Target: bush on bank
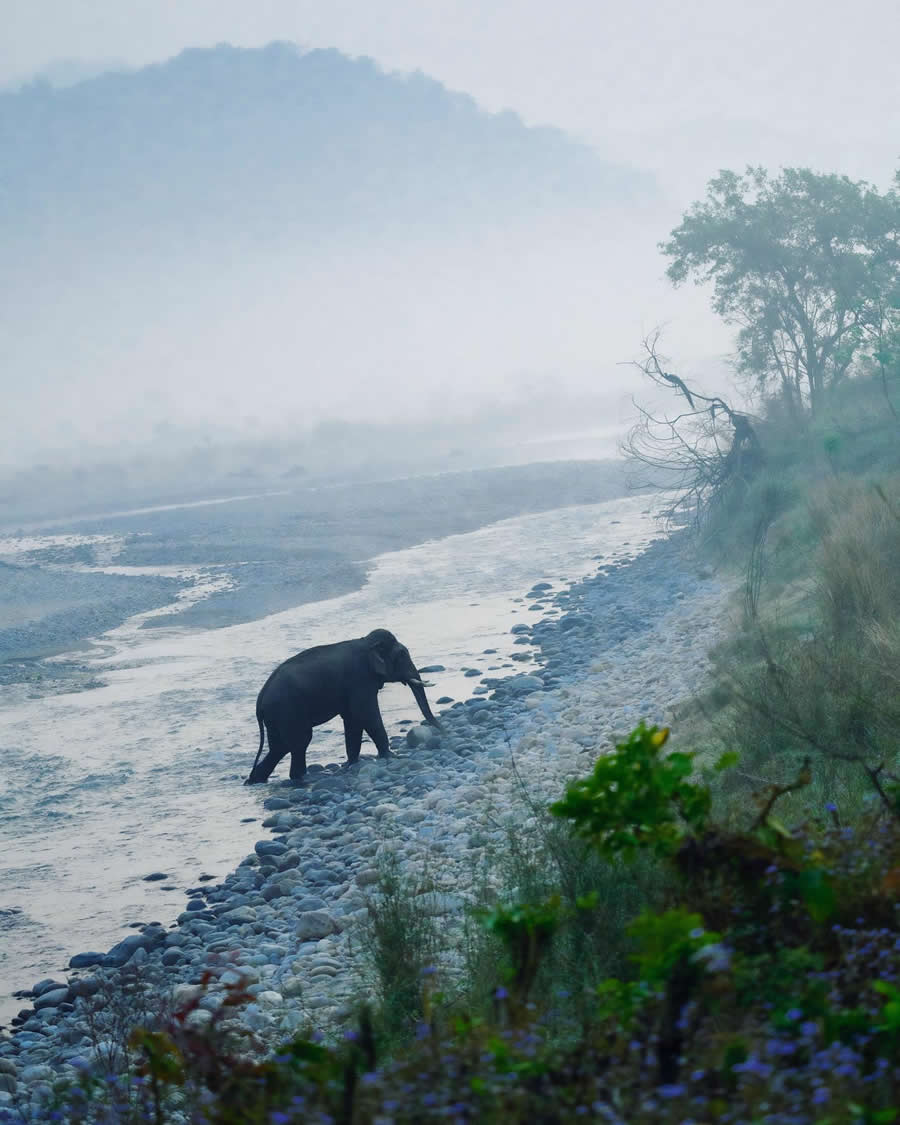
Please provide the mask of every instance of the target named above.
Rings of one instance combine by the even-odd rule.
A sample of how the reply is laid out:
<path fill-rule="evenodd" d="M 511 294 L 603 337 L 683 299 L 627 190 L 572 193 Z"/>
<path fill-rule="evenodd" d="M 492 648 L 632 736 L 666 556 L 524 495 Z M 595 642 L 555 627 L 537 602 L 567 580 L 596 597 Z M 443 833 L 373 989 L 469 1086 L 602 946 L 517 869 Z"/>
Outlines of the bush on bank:
<path fill-rule="evenodd" d="M 335 1123 L 557 1121 L 661 1122 L 884 1123 L 900 1120 L 900 789 L 888 783 L 867 819 L 849 828 L 835 806 L 789 830 L 778 817 L 778 801 L 812 783 L 807 762 L 787 784 L 762 790 L 740 828 L 717 824 L 710 778 L 699 778 L 693 754 L 666 751 L 668 731 L 640 726 L 551 807 L 552 814 L 607 864 L 627 863 L 652 854 L 669 874 L 664 903 L 636 914 L 627 925 L 627 969 L 592 986 L 576 1008 L 562 994 L 541 1005 L 533 999 L 541 966 L 579 917 L 603 909 L 596 895 L 580 895 L 572 907 L 558 893 L 540 901 L 500 902 L 480 916 L 504 954 L 487 1008 L 475 1014 L 439 991 L 440 983 L 427 965 L 420 975 L 420 1014 L 407 1044 L 385 1053 L 373 1014 L 363 1009 L 356 1028 L 337 1045 L 297 1036 L 269 1058 L 256 1058 L 246 1042 L 219 1034 L 217 1020 L 194 1021 L 199 997 L 184 1005 L 156 1030 L 137 1029 L 130 1038 L 131 1070 L 126 1079 L 92 1077 L 60 1093 L 46 1119 L 79 1122 Z M 715 763 L 720 774 L 736 767 L 734 754 Z M 232 1007 L 250 999 L 236 987 L 226 1003 Z"/>

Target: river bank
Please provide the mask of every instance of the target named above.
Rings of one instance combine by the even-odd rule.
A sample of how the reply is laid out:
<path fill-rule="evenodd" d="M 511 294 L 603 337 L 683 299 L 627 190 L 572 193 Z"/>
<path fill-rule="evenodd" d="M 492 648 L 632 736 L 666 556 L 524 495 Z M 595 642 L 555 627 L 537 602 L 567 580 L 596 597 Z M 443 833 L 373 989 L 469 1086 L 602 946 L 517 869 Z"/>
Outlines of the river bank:
<path fill-rule="evenodd" d="M 245 857 L 259 836 L 265 791 L 242 787 L 259 740 L 253 708 L 256 692 L 276 664 L 297 650 L 387 626 L 409 647 L 418 666 L 442 664 L 430 699 L 463 700 L 489 691 L 480 676 L 501 676 L 529 667 L 533 646 L 517 645 L 509 627 L 536 622 L 543 610 L 520 592 L 547 577 L 559 585 L 595 572 L 598 560 L 622 560 L 641 550 L 658 533 L 645 498 L 633 497 L 521 516 L 372 558 L 365 584 L 352 593 L 215 630 L 177 625 L 148 629 L 153 612 L 138 615 L 96 639 L 80 658 L 90 690 L 75 690 L 79 682 L 9 685 L 0 692 L 0 1028 L 22 1007 L 11 994 L 25 983 L 60 973 L 74 950 L 105 949 L 143 922 L 172 920 L 184 909 L 185 892 L 210 876 L 219 881 Z M 398 733 L 421 718 L 411 692 L 400 685 L 387 685 L 380 696 L 387 730 Z M 317 728 L 307 760 L 320 766 L 345 759 L 341 723 Z M 194 522 L 180 536 L 172 526 L 169 559 L 181 555 Z M 198 596 L 204 586 L 198 580 L 179 599 Z M 153 870 L 169 873 L 168 880 L 144 881 Z"/>
<path fill-rule="evenodd" d="M 506 817 L 529 828 L 521 787 L 523 780 L 532 801 L 557 797 L 566 778 L 587 771 L 593 758 L 639 721 L 671 722 L 677 703 L 701 688 L 708 674 L 707 652 L 724 628 L 729 583 L 695 571 L 677 538 L 657 541 L 631 562 L 602 561 L 598 573 L 571 586 L 539 582 L 525 599 L 539 617 L 511 627 L 519 653 L 533 652 L 538 659 L 527 671 L 495 681 L 484 677 L 482 694 L 443 710 L 441 734 L 417 726 L 392 741 L 405 744 L 404 756 L 384 762 L 368 759 L 349 771 L 334 763 L 314 766 L 303 789 L 272 785 L 265 801 L 272 836 L 258 841 L 252 855 L 220 882 L 205 882 L 189 889 L 187 906 L 171 931 L 157 923 L 145 926 L 107 952 L 74 957 L 69 978 L 38 982 L 31 998 L 36 1010 L 23 1018 L 16 1035 L 0 1044 L 8 1098 L 40 1102 L 55 1076 L 74 1076 L 83 1066 L 103 1063 L 110 1046 L 87 1034 L 82 1013 L 89 999 L 134 970 L 154 983 L 154 992 L 184 999 L 207 972 L 213 979 L 195 1019 L 208 1020 L 229 983 L 243 975 L 255 997 L 239 1017 L 266 1042 L 308 1024 L 327 1034 L 338 1032 L 365 988 L 357 956 L 370 892 L 389 858 L 405 875 L 429 880 L 422 904 L 448 928 L 459 925 L 491 847 L 503 836 Z"/>

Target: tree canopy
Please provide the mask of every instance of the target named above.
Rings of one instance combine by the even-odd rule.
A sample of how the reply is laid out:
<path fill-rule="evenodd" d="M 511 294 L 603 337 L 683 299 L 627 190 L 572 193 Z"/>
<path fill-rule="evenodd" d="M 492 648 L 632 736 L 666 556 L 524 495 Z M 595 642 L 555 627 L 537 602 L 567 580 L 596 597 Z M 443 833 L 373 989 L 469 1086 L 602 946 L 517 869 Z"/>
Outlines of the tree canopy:
<path fill-rule="evenodd" d="M 900 196 L 895 190 L 882 194 L 867 183 L 790 167 L 774 178 L 763 168 L 748 167 L 744 175 L 725 170 L 709 183 L 705 200 L 694 204 L 660 248 L 671 261 L 666 274 L 675 285 L 690 279 L 714 284 L 713 308 L 728 321 L 738 325 L 737 367 L 762 390 L 776 386 L 796 416 L 806 409 L 815 414 L 829 389 L 847 374 L 862 345 L 882 341 L 889 310 L 900 303 Z"/>

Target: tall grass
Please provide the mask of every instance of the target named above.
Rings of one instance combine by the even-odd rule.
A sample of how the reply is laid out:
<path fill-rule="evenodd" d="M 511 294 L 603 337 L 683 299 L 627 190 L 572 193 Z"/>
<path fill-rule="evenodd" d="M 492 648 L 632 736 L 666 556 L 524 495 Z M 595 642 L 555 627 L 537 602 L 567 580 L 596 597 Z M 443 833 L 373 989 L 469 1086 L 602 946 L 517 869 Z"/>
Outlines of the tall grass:
<path fill-rule="evenodd" d="M 795 816 L 820 801 L 837 803 L 850 815 L 897 770 L 900 747 L 900 588 L 900 476 L 891 476 L 878 483 L 837 477 L 814 487 L 803 503 L 773 521 L 767 536 L 768 559 L 754 560 L 747 582 L 753 590 L 742 630 L 722 647 L 716 656 L 728 703 L 714 718 L 721 740 L 741 753 L 741 768 L 721 784 L 737 798 L 749 787 L 778 780 L 795 769 L 797 756 L 812 754 L 816 764 L 814 785 L 784 805 Z M 796 550 L 787 566 L 778 558 L 776 545 L 785 543 L 799 524 L 805 543 L 813 542 L 806 571 L 799 578 Z"/>
<path fill-rule="evenodd" d="M 368 904 L 368 917 L 364 929 L 363 956 L 374 982 L 377 999 L 377 1031 L 387 1046 L 403 1043 L 410 1038 L 417 1021 L 422 1018 L 425 974 L 433 970 L 442 950 L 437 921 L 428 911 L 422 894 L 431 889 L 428 881 L 406 876 L 395 855 L 389 854 L 380 865 L 378 882 Z"/>
<path fill-rule="evenodd" d="M 540 903 L 557 894 L 566 923 L 554 935 L 544 956 L 532 991 L 532 999 L 542 1009 L 568 1016 L 594 1004 L 596 986 L 612 975 L 627 975 L 630 944 L 624 929 L 640 910 L 663 899 L 663 876 L 658 866 L 648 859 L 628 864 L 606 860 L 573 835 L 569 827 L 541 811 L 531 832 L 508 824 L 505 845 L 496 859 L 501 880 L 486 905 L 507 902 Z M 466 966 L 472 979 L 485 979 L 484 968 L 476 963 Z M 487 949 L 489 962 L 503 964 L 496 947 Z M 596 900 L 597 908 L 588 910 L 580 908 L 590 895 Z"/>

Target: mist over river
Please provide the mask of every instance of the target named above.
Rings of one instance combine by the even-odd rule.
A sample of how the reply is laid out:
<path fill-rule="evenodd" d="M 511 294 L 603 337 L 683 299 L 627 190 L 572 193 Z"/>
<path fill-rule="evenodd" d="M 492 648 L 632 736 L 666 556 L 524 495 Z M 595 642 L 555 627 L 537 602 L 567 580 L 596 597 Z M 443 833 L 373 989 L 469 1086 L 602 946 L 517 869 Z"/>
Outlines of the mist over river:
<path fill-rule="evenodd" d="M 172 922 L 202 874 L 223 878 L 260 840 L 266 786 L 243 787 L 257 747 L 255 695 L 274 665 L 300 649 L 389 627 L 409 648 L 418 666 L 443 665 L 446 670 L 428 674 L 430 701 L 469 698 L 484 676 L 495 677 L 529 669 L 531 657 L 509 629 L 543 615 L 523 596 L 539 580 L 559 584 L 593 573 L 601 563 L 634 555 L 659 533 L 646 496 L 622 496 L 619 474 L 598 464 L 528 466 L 511 478 L 485 472 L 367 487 L 329 498 L 298 493 L 125 515 L 0 536 L 7 596 L 0 601 L 7 673 L 0 712 L 0 1023 L 23 1006 L 10 993 L 64 969 L 72 953 L 112 946 L 134 923 Z M 129 596 L 119 593 L 121 622 L 108 629 L 103 604 L 51 598 L 54 623 L 8 594 L 24 563 L 36 578 L 72 591 L 77 580 L 147 583 L 149 606 L 128 615 Z M 390 736 L 421 718 L 409 690 L 389 684 L 379 697 Z M 344 758 L 340 720 L 315 732 L 307 760 L 322 763 Z M 17 662 L 10 654 L 14 642 L 33 650 Z M 273 775 L 273 784 L 287 778 L 287 760 Z M 159 871 L 169 878 L 147 883 L 143 877 Z M 93 640 L 74 656 L 65 647 Z M 41 647 L 63 653 L 35 659 Z"/>

